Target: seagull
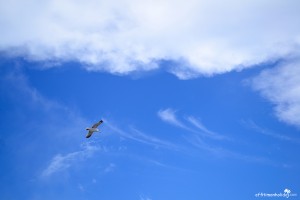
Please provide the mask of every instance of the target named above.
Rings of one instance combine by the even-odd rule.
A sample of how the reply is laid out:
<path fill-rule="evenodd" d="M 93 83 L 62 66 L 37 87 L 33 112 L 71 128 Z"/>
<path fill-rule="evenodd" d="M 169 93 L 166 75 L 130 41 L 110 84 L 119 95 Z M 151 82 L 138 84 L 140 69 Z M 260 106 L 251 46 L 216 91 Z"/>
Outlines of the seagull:
<path fill-rule="evenodd" d="M 87 138 L 91 137 L 94 132 L 99 132 L 99 129 L 97 127 L 104 122 L 102 121 L 104 120 L 100 120 L 100 121 L 96 123 L 91 127 L 93 128 L 86 128 L 87 131 L 88 129 L 88 134 L 86 135 L 86 139 Z"/>

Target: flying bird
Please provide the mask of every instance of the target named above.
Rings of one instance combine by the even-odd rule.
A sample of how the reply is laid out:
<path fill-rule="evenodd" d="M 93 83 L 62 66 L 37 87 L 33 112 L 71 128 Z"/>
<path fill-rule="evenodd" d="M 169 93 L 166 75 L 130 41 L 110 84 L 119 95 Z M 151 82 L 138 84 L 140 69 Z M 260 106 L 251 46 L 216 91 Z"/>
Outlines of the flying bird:
<path fill-rule="evenodd" d="M 99 132 L 99 129 L 97 127 L 104 122 L 102 121 L 104 120 L 100 120 L 100 121 L 96 123 L 90 128 L 86 128 L 87 131 L 88 129 L 88 134 L 86 135 L 86 139 L 87 138 L 91 137 L 94 132 Z"/>

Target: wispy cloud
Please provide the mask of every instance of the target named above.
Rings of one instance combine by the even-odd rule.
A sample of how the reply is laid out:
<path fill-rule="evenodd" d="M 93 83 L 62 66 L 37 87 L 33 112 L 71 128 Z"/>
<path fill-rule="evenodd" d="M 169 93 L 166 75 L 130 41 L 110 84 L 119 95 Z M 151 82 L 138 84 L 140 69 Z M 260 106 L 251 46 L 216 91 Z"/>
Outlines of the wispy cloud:
<path fill-rule="evenodd" d="M 85 192 L 86 191 L 85 187 L 81 184 L 78 184 L 77 188 L 78 186 L 78 188 L 81 192 Z"/>
<path fill-rule="evenodd" d="M 87 124 L 87 120 L 77 113 L 75 109 L 70 108 L 54 100 L 46 98 L 36 88 L 32 86 L 26 75 L 23 72 L 21 67 L 9 66 L 9 70 L 2 74 L 0 78 L 0 88 L 1 94 L 16 106 L 17 110 L 11 110 L 11 114 L 14 118 L 14 123 L 18 124 L 10 133 L 6 138 L 9 143 L 9 147 L 16 156 L 16 161 L 29 171 L 27 173 L 34 173 L 42 168 L 46 162 L 50 162 L 40 175 L 44 177 L 50 176 L 57 171 L 62 171 L 69 168 L 74 164 L 76 160 L 84 159 L 93 153 L 96 147 L 90 144 L 84 144 L 82 150 L 73 152 L 67 154 L 57 153 L 69 149 L 73 149 L 81 143 L 85 135 L 84 125 Z M 32 167 L 30 162 L 23 162 L 31 158 L 34 153 L 36 160 L 36 164 Z M 51 156 L 53 156 L 50 161 L 45 159 Z M 29 112 L 31 116 L 26 116 Z M 11 122 L 8 126 L 12 126 Z"/>
<path fill-rule="evenodd" d="M 90 145 L 89 143 L 85 143 L 83 146 L 83 150 L 72 152 L 65 155 L 58 154 L 54 156 L 51 160 L 49 165 L 42 171 L 41 176 L 42 177 L 48 177 L 58 172 L 66 170 L 72 166 L 73 165 L 83 161 L 90 157 L 93 153 L 99 150 L 100 150 L 100 148 L 95 146 Z"/>
<path fill-rule="evenodd" d="M 149 197 L 144 195 L 140 195 L 140 196 L 139 200 L 153 200 Z"/>
<path fill-rule="evenodd" d="M 209 75 L 242 69 L 272 59 L 280 58 L 299 49 L 299 26 L 295 26 L 300 18 L 298 1 L 270 1 L 246 0 L 239 2 L 232 0 L 221 1 L 187 0 L 178 0 L 175 5 L 172 0 L 141 2 L 137 0 L 125 0 L 120 3 L 116 0 L 106 1 L 101 0 L 85 2 L 68 0 L 40 2 L 29 0 L 25 2 L 13 0 L 8 2 L 0 1 L 0 24 L 2 28 L 0 42 L 0 50 L 14 56 L 22 55 L 32 60 L 50 61 L 55 63 L 63 61 L 77 61 L 84 64 L 86 70 L 103 71 L 120 74 L 126 74 L 140 70 L 149 70 L 158 69 L 158 60 L 172 60 L 181 64 L 172 67 L 169 71 L 182 79 L 192 78 L 204 74 Z M 16 16 L 22 16 L 22 22 Z M 85 13 L 79 16 L 78 13 Z"/>
<path fill-rule="evenodd" d="M 32 115 L 32 118 L 37 120 L 40 123 L 34 123 L 31 127 L 35 130 L 36 134 L 39 130 L 43 130 L 44 133 L 48 133 L 52 136 L 66 136 L 70 134 L 73 134 L 75 130 L 87 123 L 87 120 L 80 115 L 77 110 L 69 107 L 53 99 L 47 98 L 40 93 L 31 83 L 28 78 L 23 71 L 23 67 L 12 65 L 9 70 L 0 77 L 0 90 L 3 95 L 4 93 L 6 97 L 10 98 L 10 101 L 19 106 L 19 110 L 25 110 L 34 113 L 38 116 L 44 116 L 35 118 L 35 115 Z M 23 122 L 26 126 L 31 118 L 26 118 L 21 122 L 18 123 L 21 125 Z"/>
<path fill-rule="evenodd" d="M 158 137 L 151 136 L 148 134 L 146 134 L 143 132 L 134 128 L 132 130 L 135 136 L 135 138 L 140 138 L 142 142 L 143 141 L 146 142 L 146 141 L 156 146 L 167 148 L 175 150 L 178 150 L 179 148 L 178 146 L 168 141 L 166 141 L 162 139 L 156 138 Z"/>
<path fill-rule="evenodd" d="M 295 143 L 300 144 L 300 140 L 297 138 L 293 138 L 284 133 L 280 134 L 270 130 L 264 128 L 258 125 L 258 124 L 251 120 L 247 120 L 249 121 L 242 121 L 243 124 L 248 127 L 256 131 L 257 132 L 267 136 L 273 137 L 273 138 L 285 141 L 287 141 Z"/>
<path fill-rule="evenodd" d="M 186 140 L 190 142 L 190 144 L 191 144 L 197 148 L 209 153 L 215 157 L 224 158 L 228 158 L 242 160 L 248 162 L 259 163 L 271 165 L 278 165 L 278 164 L 269 159 L 265 157 L 254 155 L 248 155 L 241 152 L 236 152 L 238 151 L 227 149 L 229 148 L 223 147 L 226 145 L 218 144 L 219 145 L 214 144 L 210 144 L 206 141 L 201 138 L 197 135 L 192 135 L 194 136 L 185 137 Z"/>
<path fill-rule="evenodd" d="M 194 133 L 198 134 L 204 137 L 207 137 L 213 139 L 228 139 L 228 138 L 210 130 L 202 124 L 200 120 L 199 121 L 196 117 L 190 116 L 184 117 L 184 120 L 179 120 L 179 119 L 176 114 L 176 112 L 175 110 L 171 108 L 166 108 L 168 109 L 163 109 L 158 111 L 158 115 L 160 119 L 170 124 L 178 127 L 188 131 Z M 188 123 L 185 122 L 190 122 Z M 192 124 L 193 126 L 190 125 Z"/>
<path fill-rule="evenodd" d="M 271 69 L 267 69 L 263 71 L 257 76 L 251 79 L 250 83 L 255 90 L 261 93 L 261 95 L 267 99 L 274 104 L 275 108 L 274 108 L 276 116 L 282 121 L 295 126 L 300 127 L 300 71 L 299 64 L 300 66 L 300 60 L 298 59 L 292 61 L 286 62 L 276 67 Z"/>
<path fill-rule="evenodd" d="M 183 120 L 179 121 L 177 117 L 174 112 L 168 112 L 174 109 L 169 108 L 162 111 L 167 111 L 168 115 L 172 116 L 167 118 L 172 120 L 164 120 L 161 116 L 160 118 L 168 123 L 174 125 L 187 131 L 187 133 L 182 136 L 184 140 L 188 142 L 188 144 L 209 154 L 215 157 L 225 158 L 229 158 L 241 160 L 248 162 L 260 163 L 272 165 L 277 165 L 276 163 L 264 157 L 260 156 L 244 154 L 243 152 L 239 152 L 233 149 L 228 148 L 228 141 L 232 144 L 229 146 L 235 146 L 237 145 L 234 139 L 224 136 L 209 129 L 198 119 L 192 116 L 182 117 Z M 191 146 L 189 146 L 188 151 L 192 151 Z M 180 126 L 177 125 L 179 122 Z M 176 123 L 172 122 L 175 121 Z"/>
<path fill-rule="evenodd" d="M 116 164 L 112 163 L 109 163 L 109 164 L 104 170 L 105 173 L 109 173 L 114 171 L 116 167 Z"/>
<path fill-rule="evenodd" d="M 44 111 L 58 110 L 62 111 L 66 111 L 67 107 L 64 106 L 53 100 L 48 99 L 41 95 L 39 91 L 31 85 L 29 80 L 27 76 L 23 73 L 23 69 L 19 66 L 15 64 L 16 65 L 9 66 L 10 70 L 1 76 L 0 77 L 0 81 L 1 85 L 0 89 L 4 92 L 11 98 L 15 101 L 20 102 L 24 105 L 25 103 L 28 108 L 33 108 L 38 107 Z M 11 92 L 8 91 L 11 90 Z"/>
<path fill-rule="evenodd" d="M 183 123 L 182 123 L 177 119 L 176 115 L 176 111 L 170 108 L 166 108 L 168 109 L 163 109 L 158 111 L 158 114 L 159 118 L 166 122 L 171 124 L 182 128 L 186 128 Z"/>
<path fill-rule="evenodd" d="M 188 116 L 190 117 L 187 117 L 187 120 L 191 123 L 197 128 L 202 132 L 200 133 L 205 133 L 205 136 L 204 134 L 200 134 L 206 137 L 209 137 L 215 139 L 228 139 L 228 138 L 217 133 L 210 130 L 201 123 L 201 121 L 196 118 L 192 116 Z"/>
<path fill-rule="evenodd" d="M 153 146 L 154 147 L 158 147 L 170 149 L 175 150 L 179 150 L 179 148 L 177 145 L 159 138 L 153 136 L 149 134 L 147 134 L 137 129 L 132 127 L 122 128 L 123 129 L 119 128 L 116 124 L 114 124 L 107 119 L 106 120 L 106 125 L 112 132 L 116 133 L 122 137 L 128 139 L 141 143 Z"/>

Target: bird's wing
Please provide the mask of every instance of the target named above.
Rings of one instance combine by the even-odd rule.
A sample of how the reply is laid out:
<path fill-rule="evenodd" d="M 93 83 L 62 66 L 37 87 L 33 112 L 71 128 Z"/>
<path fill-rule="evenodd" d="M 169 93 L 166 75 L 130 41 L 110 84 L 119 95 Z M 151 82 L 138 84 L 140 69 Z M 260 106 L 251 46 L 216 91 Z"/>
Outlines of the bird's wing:
<path fill-rule="evenodd" d="M 87 135 L 86 134 L 86 138 L 88 138 L 92 136 L 93 132 L 94 131 L 89 131 Z"/>
<path fill-rule="evenodd" d="M 92 127 L 92 128 L 96 128 L 101 124 L 103 123 L 103 120 L 98 121 L 100 122 L 94 124 Z"/>

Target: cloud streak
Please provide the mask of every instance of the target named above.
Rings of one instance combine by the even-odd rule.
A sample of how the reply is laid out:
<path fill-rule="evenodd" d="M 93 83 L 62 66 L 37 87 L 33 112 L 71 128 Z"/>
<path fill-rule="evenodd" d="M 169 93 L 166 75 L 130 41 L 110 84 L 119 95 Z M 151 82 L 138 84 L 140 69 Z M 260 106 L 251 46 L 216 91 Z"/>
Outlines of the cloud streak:
<path fill-rule="evenodd" d="M 260 126 L 256 123 L 252 121 L 243 121 L 243 125 L 244 124 L 248 127 L 264 135 L 272 137 L 276 139 L 277 139 L 281 140 L 295 143 L 300 144 L 300 140 L 298 138 L 294 138 L 289 136 L 286 134 L 281 134 L 274 132 L 270 130 L 268 130 Z"/>
<path fill-rule="evenodd" d="M 158 113 L 157 113 L 160 119 L 166 122 L 179 127 L 182 128 L 187 128 L 177 119 L 176 115 L 176 111 L 170 108 L 166 108 L 168 109 L 163 109 L 158 111 Z"/>
<path fill-rule="evenodd" d="M 234 145 L 238 145 L 234 139 L 221 135 L 220 134 L 210 130 L 198 119 L 196 117 L 190 116 L 185 117 L 186 122 L 189 122 L 190 124 L 184 122 L 183 120 L 179 121 L 177 115 L 176 117 L 175 112 L 168 112 L 174 109 L 169 108 L 167 109 L 158 111 L 161 113 L 165 113 L 162 111 L 167 111 L 169 117 L 165 119 L 159 115 L 160 119 L 164 121 L 180 128 L 182 128 L 188 132 L 182 136 L 187 143 L 188 141 L 188 148 L 185 149 L 189 151 L 192 150 L 191 146 L 197 149 L 197 150 L 201 150 L 205 152 L 214 157 L 227 158 L 242 160 L 248 162 L 260 163 L 264 164 L 273 165 L 278 165 L 278 164 L 262 156 L 250 155 L 249 154 L 233 150 L 228 147 Z M 228 142 L 231 142 L 231 145 L 228 145 Z M 181 126 L 176 125 L 179 123 Z M 170 119 L 172 120 L 165 120 Z M 176 123 L 172 122 L 175 121 Z"/>
<path fill-rule="evenodd" d="M 96 0 L 86 2 L 66 0 L 54 1 L 45 0 L 38 2 L 33 0 L 23 1 L 12 0 L 8 2 L 0 1 L 0 25 L 2 29 L 0 41 L 0 50 L 11 56 L 25 56 L 31 60 L 53 62 L 76 61 L 82 63 L 87 70 L 102 71 L 119 74 L 126 74 L 136 71 L 145 71 L 154 70 L 160 67 L 158 60 L 170 60 L 180 63 L 167 70 L 183 80 L 204 74 L 209 75 L 247 68 L 256 64 L 283 57 L 299 49 L 300 40 L 299 33 L 299 1 L 270 1 L 248 0 L 241 2 L 237 2 L 233 0 L 220 1 L 188 0 L 179 0 L 175 2 L 170 0 L 142 2 L 137 0 L 112 1 Z M 20 15 L 23 21 L 18 20 Z"/>
<path fill-rule="evenodd" d="M 279 164 L 274 162 L 271 160 L 267 158 L 260 156 L 244 154 L 240 152 L 234 151 L 227 148 L 222 145 L 216 145 L 210 144 L 205 141 L 197 135 L 195 135 L 191 137 L 185 137 L 188 142 L 189 140 L 190 144 L 191 144 L 197 148 L 205 151 L 216 157 L 225 158 L 231 158 L 241 160 L 248 162 L 266 164 L 276 166 L 280 165 Z"/>
<path fill-rule="evenodd" d="M 174 150 L 179 150 L 179 147 L 176 145 L 170 142 L 153 136 L 149 134 L 147 134 L 135 128 L 130 128 L 128 131 L 126 130 L 121 129 L 116 125 L 111 122 L 107 119 L 105 119 L 106 125 L 110 131 L 116 133 L 120 136 L 126 139 L 132 140 L 140 143 L 150 145 L 156 147 L 160 147 L 169 149 Z"/>
<path fill-rule="evenodd" d="M 54 156 L 51 160 L 50 164 L 42 171 L 41 176 L 42 177 L 49 177 L 54 174 L 58 172 L 60 172 L 66 170 L 76 163 L 81 162 L 92 156 L 92 154 L 100 149 L 99 147 L 93 146 L 88 143 L 84 143 L 83 150 L 72 152 L 65 155 L 58 154 Z M 108 170 L 112 170 L 111 168 Z"/>
<path fill-rule="evenodd" d="M 64 171 L 92 156 L 94 152 L 100 150 L 100 147 L 96 146 L 91 143 L 83 143 L 80 150 L 64 154 L 60 153 L 62 149 L 72 149 L 81 143 L 85 136 L 84 124 L 87 124 L 87 120 L 81 116 L 74 110 L 56 101 L 47 98 L 40 93 L 36 88 L 32 86 L 28 78 L 23 72 L 21 66 L 4 66 L 3 74 L 0 74 L 0 88 L 1 94 L 11 102 L 17 109 L 11 111 L 14 123 L 18 124 L 7 138 L 11 150 L 16 156 L 16 160 L 27 170 L 26 174 L 35 173 L 42 168 L 44 168 L 40 174 L 40 178 L 44 178 L 49 177 L 56 173 Z M 35 165 L 26 162 L 35 154 Z M 26 116 L 24 113 L 30 113 L 30 117 Z M 50 161 L 45 159 L 52 157 Z M 49 164 L 44 167 L 46 162 Z M 5 67 L 9 67 L 8 71 Z"/>
<path fill-rule="evenodd" d="M 227 139 L 227 138 L 217 133 L 210 130 L 202 124 L 199 120 L 192 116 L 188 116 L 190 117 L 187 117 L 187 120 L 191 123 L 198 129 L 203 133 L 207 134 L 206 135 L 202 134 L 203 136 L 208 137 L 215 139 Z"/>
<path fill-rule="evenodd" d="M 139 200 L 153 200 L 149 197 L 144 195 L 140 195 L 140 196 Z"/>
<path fill-rule="evenodd" d="M 176 111 L 171 108 L 165 108 L 167 109 L 162 109 L 157 112 L 158 116 L 161 120 L 170 124 L 178 127 L 193 133 L 201 135 L 203 137 L 205 137 L 218 140 L 227 139 L 226 137 L 219 134 L 210 130 L 206 127 L 196 118 L 192 116 L 187 116 L 185 119 L 186 121 L 190 123 L 191 124 L 184 123 L 184 121 L 183 120 L 179 120 L 176 114 Z M 189 125 L 192 124 L 193 126 Z"/>

